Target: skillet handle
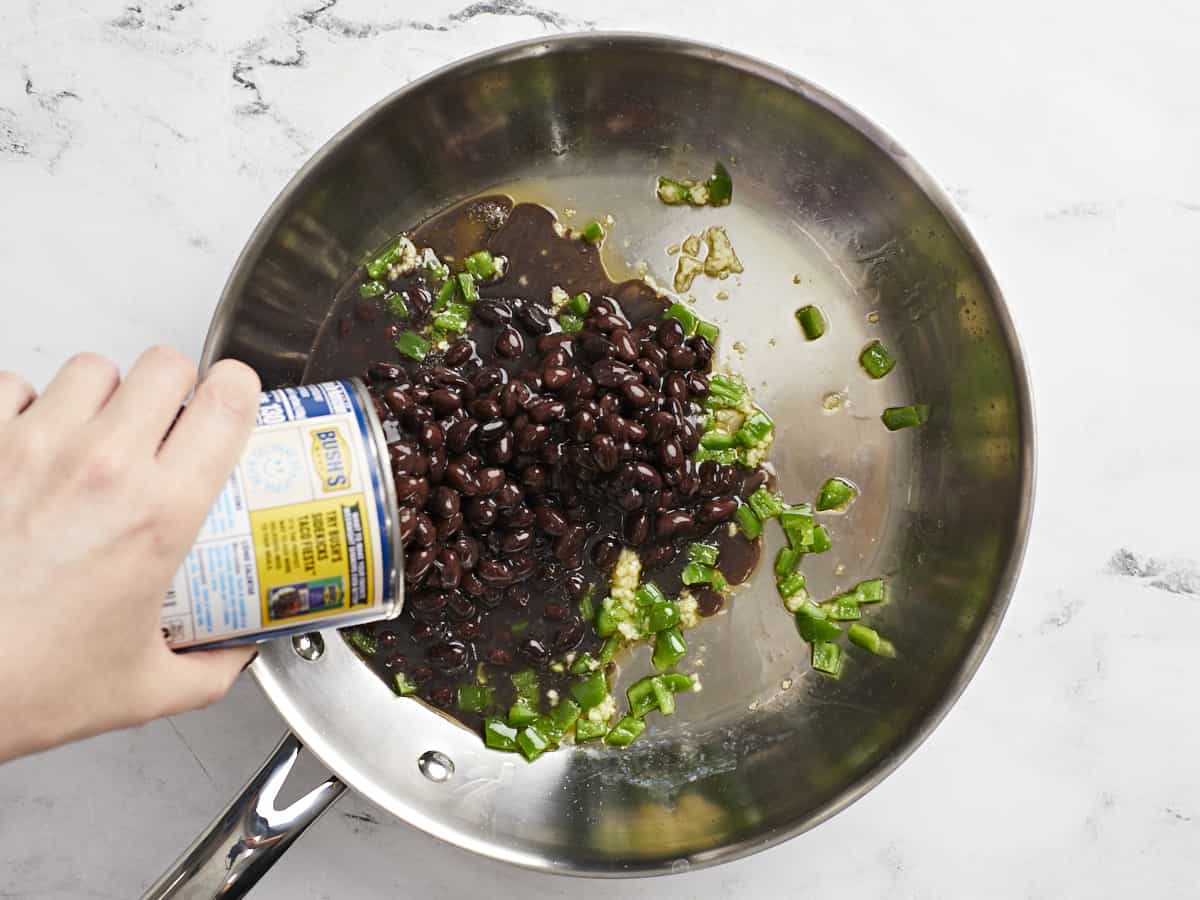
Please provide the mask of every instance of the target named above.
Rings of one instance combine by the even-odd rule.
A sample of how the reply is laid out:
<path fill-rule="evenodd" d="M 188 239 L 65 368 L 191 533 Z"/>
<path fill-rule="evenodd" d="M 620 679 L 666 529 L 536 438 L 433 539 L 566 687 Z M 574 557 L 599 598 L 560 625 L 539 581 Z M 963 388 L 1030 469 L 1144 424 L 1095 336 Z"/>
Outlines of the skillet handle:
<path fill-rule="evenodd" d="M 345 785 L 333 775 L 283 810 L 276 809 L 276 800 L 304 745 L 293 734 L 288 733 L 255 775 L 248 781 L 239 794 L 182 855 L 143 895 L 143 900 L 216 900 L 233 900 L 244 897 L 281 855 L 345 790 Z"/>

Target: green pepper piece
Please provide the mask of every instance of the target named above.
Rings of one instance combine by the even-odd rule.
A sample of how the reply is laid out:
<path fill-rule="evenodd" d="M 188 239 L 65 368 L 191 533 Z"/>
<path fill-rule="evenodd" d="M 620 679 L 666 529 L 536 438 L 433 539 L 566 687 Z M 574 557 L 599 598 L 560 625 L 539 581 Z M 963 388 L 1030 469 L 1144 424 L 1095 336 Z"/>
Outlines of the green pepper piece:
<path fill-rule="evenodd" d="M 862 614 L 858 604 L 852 596 L 840 595 L 822 605 L 827 609 L 829 619 L 839 621 L 852 621 L 860 619 Z"/>
<path fill-rule="evenodd" d="M 795 315 L 807 340 L 812 341 L 821 337 L 826 332 L 826 322 L 820 309 L 814 305 L 807 305 L 796 310 Z"/>
<path fill-rule="evenodd" d="M 666 601 L 666 597 L 654 582 L 646 582 L 639 586 L 635 593 L 635 603 L 640 607 L 651 607 L 655 605 Z"/>
<path fill-rule="evenodd" d="M 710 450 L 722 450 L 734 447 L 736 442 L 736 436 L 722 431 L 711 430 L 704 433 L 701 437 L 700 443 L 703 448 Z"/>
<path fill-rule="evenodd" d="M 533 670 L 524 670 L 511 675 L 510 678 L 517 696 L 523 698 L 531 700 L 536 703 L 540 696 L 540 687 L 537 673 Z"/>
<path fill-rule="evenodd" d="M 541 721 L 539 718 L 538 722 L 531 723 L 522 728 L 517 734 L 516 741 L 520 750 L 527 760 L 531 762 L 535 760 L 555 743 L 537 727 Z"/>
<path fill-rule="evenodd" d="M 587 592 L 580 602 L 580 613 L 584 621 L 590 622 L 594 620 L 595 614 L 594 603 L 592 597 L 593 589 L 589 588 Z"/>
<path fill-rule="evenodd" d="M 693 456 L 694 460 L 698 463 L 708 460 L 712 460 L 718 463 L 726 465 L 735 465 L 740 461 L 736 450 L 732 449 L 733 448 L 716 450 L 704 448 L 699 448 Z"/>
<path fill-rule="evenodd" d="M 393 688 L 394 692 L 401 696 L 409 696 L 417 692 L 418 687 L 404 672 L 397 672 L 394 677 L 393 684 Z"/>
<path fill-rule="evenodd" d="M 917 404 L 899 407 L 888 407 L 883 413 L 881 418 L 887 429 L 891 431 L 922 425 L 929 419 L 930 407 L 924 404 Z"/>
<path fill-rule="evenodd" d="M 712 584 L 714 581 L 715 570 L 711 567 L 692 562 L 685 565 L 681 573 L 681 579 L 684 585 L 708 584 Z"/>
<path fill-rule="evenodd" d="M 476 281 L 470 272 L 463 272 L 456 275 L 459 293 L 468 304 L 472 304 L 478 300 L 478 291 Z"/>
<path fill-rule="evenodd" d="M 713 323 L 702 320 L 697 322 L 695 334 L 704 338 L 714 347 L 719 339 L 720 331 L 719 327 Z"/>
<path fill-rule="evenodd" d="M 519 634 L 525 631 L 529 626 L 529 622 L 525 621 L 526 622 L 517 622 L 510 626 L 510 631 L 514 634 Z"/>
<path fill-rule="evenodd" d="M 746 389 L 744 383 L 734 378 L 718 373 L 713 373 L 709 379 L 709 393 L 704 402 L 707 407 L 716 409 L 729 408 L 738 408 L 746 397 Z M 695 318 L 689 309 L 682 307 L 683 311 Z M 675 303 L 670 309 L 683 305 Z"/>
<path fill-rule="evenodd" d="M 394 292 L 390 292 L 384 296 L 384 302 L 391 314 L 397 318 L 402 319 L 407 319 L 410 315 L 410 311 L 408 307 L 403 294 Z"/>
<path fill-rule="evenodd" d="M 777 582 L 777 590 L 781 598 L 785 601 L 790 599 L 800 592 L 805 590 L 806 586 L 806 580 L 804 575 L 798 571 L 793 572 Z"/>
<path fill-rule="evenodd" d="M 816 510 L 821 511 L 844 511 L 857 496 L 857 490 L 854 485 L 845 479 L 838 477 L 827 480 L 822 487 L 816 503 Z"/>
<path fill-rule="evenodd" d="M 589 295 L 585 292 L 581 292 L 570 299 L 565 306 L 567 310 L 577 316 L 583 317 L 587 315 L 590 310 L 591 302 Z"/>
<path fill-rule="evenodd" d="M 761 535 L 762 527 L 760 521 L 748 505 L 740 505 L 735 514 L 735 519 L 739 528 L 748 539 L 752 540 L 756 539 Z"/>
<path fill-rule="evenodd" d="M 519 697 L 516 702 L 511 705 L 508 711 L 507 720 L 510 725 L 517 726 L 527 725 L 537 720 L 540 716 L 540 712 L 537 706 L 537 701 Z"/>
<path fill-rule="evenodd" d="M 820 608 L 815 607 L 810 603 L 806 603 L 796 612 L 795 617 L 796 624 L 802 638 L 809 643 L 837 640 L 841 633 L 840 626 L 823 617 L 826 613 L 820 609 L 820 618 L 813 613 Z"/>
<path fill-rule="evenodd" d="M 395 346 L 400 353 L 418 362 L 423 360 L 428 354 L 430 350 L 430 342 L 414 331 L 405 331 L 396 339 Z"/>
<path fill-rule="evenodd" d="M 681 205 L 686 202 L 688 190 L 686 185 L 678 181 L 660 176 L 657 180 L 656 193 L 659 200 L 668 205 Z"/>
<path fill-rule="evenodd" d="M 674 319 L 680 322 L 684 329 L 686 335 L 691 336 L 695 334 L 696 329 L 699 319 L 696 315 L 688 306 L 678 302 L 670 305 L 663 315 L 663 319 Z"/>
<path fill-rule="evenodd" d="M 874 340 L 865 346 L 860 355 L 859 360 L 860 364 L 870 377 L 874 379 L 880 379 L 887 375 L 895 366 L 895 360 L 879 340 Z"/>
<path fill-rule="evenodd" d="M 657 706 L 657 699 L 654 692 L 654 676 L 648 676 L 637 681 L 627 689 L 627 697 L 631 710 L 630 714 L 640 718 Z"/>
<path fill-rule="evenodd" d="M 778 517 L 785 508 L 780 498 L 770 492 L 764 487 L 759 487 L 747 500 L 750 507 L 760 520 L 764 522 L 769 519 Z"/>
<path fill-rule="evenodd" d="M 377 640 L 374 634 L 365 628 L 356 628 L 343 632 L 349 642 L 362 656 L 373 656 L 377 651 L 378 647 Z"/>
<path fill-rule="evenodd" d="M 434 317 L 433 322 L 434 327 L 448 333 L 459 333 L 467 329 L 468 322 L 467 318 L 455 311 L 447 310 Z"/>
<path fill-rule="evenodd" d="M 878 603 L 883 601 L 885 597 L 885 587 L 883 578 L 876 578 L 861 582 L 855 587 L 854 592 L 858 603 Z"/>
<path fill-rule="evenodd" d="M 558 314 L 557 320 L 563 332 L 569 334 L 577 334 L 582 331 L 584 324 L 583 320 L 579 317 L 573 314 L 563 312 Z"/>
<path fill-rule="evenodd" d="M 609 637 L 615 633 L 619 622 L 618 618 L 614 613 L 613 608 L 602 607 L 596 615 L 595 626 L 597 633 L 600 637 Z"/>
<path fill-rule="evenodd" d="M 594 244 L 600 242 L 605 236 L 605 230 L 599 221 L 593 220 L 582 229 L 581 236 L 586 242 Z"/>
<path fill-rule="evenodd" d="M 656 676 L 662 678 L 669 689 L 675 693 L 691 691 L 695 690 L 695 682 L 691 676 L 680 673 L 666 673 L 661 676 Z"/>
<path fill-rule="evenodd" d="M 560 736 L 564 734 L 574 725 L 581 715 L 581 706 L 571 699 L 563 699 L 550 711 L 549 716 Z"/>
<path fill-rule="evenodd" d="M 655 668 L 661 671 L 673 667 L 685 656 L 688 648 L 681 629 L 677 626 L 657 633 L 652 657 L 652 661 Z"/>
<path fill-rule="evenodd" d="M 494 277 L 497 271 L 495 260 L 491 253 L 486 250 L 480 250 L 467 256 L 464 260 L 464 265 L 468 273 L 481 282 Z"/>
<path fill-rule="evenodd" d="M 794 549 L 803 551 L 812 545 L 814 539 L 815 523 L 812 513 L 812 509 L 806 504 L 784 507 L 779 516 L 782 529 L 789 540 L 789 545 Z"/>
<path fill-rule="evenodd" d="M 774 571 L 777 578 L 785 578 L 795 571 L 799 563 L 802 556 L 801 552 L 791 547 L 785 547 L 780 549 L 776 557 L 774 567 Z"/>
<path fill-rule="evenodd" d="M 571 695 L 583 710 L 587 710 L 602 703 L 608 695 L 607 682 L 603 671 L 597 670 L 571 686 Z"/>
<path fill-rule="evenodd" d="M 704 543 L 693 543 L 689 545 L 687 552 L 688 559 L 692 562 L 711 567 L 716 565 L 719 557 L 719 549 L 716 545 Z"/>
<path fill-rule="evenodd" d="M 673 715 L 675 711 L 675 700 L 674 695 L 665 682 L 662 676 L 657 676 L 652 679 L 653 693 L 659 710 L 662 715 L 667 716 Z"/>
<path fill-rule="evenodd" d="M 731 202 L 733 190 L 732 180 L 730 174 L 722 163 L 718 160 L 715 164 L 713 173 L 708 180 L 708 204 L 715 207 L 727 205 Z"/>
<path fill-rule="evenodd" d="M 890 657 L 896 656 L 894 646 L 888 641 L 882 638 L 875 630 L 860 624 L 854 624 L 849 627 L 847 634 L 850 642 L 876 655 Z"/>
<path fill-rule="evenodd" d="M 604 666 L 611 662 L 622 643 L 620 635 L 613 635 L 607 639 L 602 646 L 597 660 Z"/>
<path fill-rule="evenodd" d="M 680 616 L 677 604 L 671 601 L 664 601 L 651 607 L 648 618 L 648 630 L 655 633 L 666 630 L 679 624 Z"/>
<path fill-rule="evenodd" d="M 468 684 L 459 686 L 457 692 L 457 706 L 462 711 L 481 712 L 491 706 L 493 702 L 493 692 L 491 688 L 485 686 Z"/>
<path fill-rule="evenodd" d="M 359 294 L 361 298 L 366 299 L 381 296 L 388 291 L 387 286 L 378 280 L 372 280 L 364 283 L 359 287 Z"/>
<path fill-rule="evenodd" d="M 839 644 L 827 641 L 819 641 L 812 644 L 811 666 L 816 670 L 837 677 L 840 673 L 842 665 L 842 653 Z"/>
<path fill-rule="evenodd" d="M 571 665 L 569 670 L 571 674 L 580 675 L 585 675 L 597 670 L 600 666 L 590 653 L 585 652 L 577 657 Z"/>
<path fill-rule="evenodd" d="M 824 553 L 831 549 L 832 544 L 827 529 L 822 525 L 818 525 L 814 528 L 812 545 L 806 551 L 810 553 Z"/>
<path fill-rule="evenodd" d="M 612 746 L 628 746 L 641 734 L 645 727 L 645 721 L 632 715 L 626 715 L 608 733 L 605 738 L 605 742 Z"/>
<path fill-rule="evenodd" d="M 757 410 L 744 420 L 736 435 L 737 442 L 743 446 L 750 447 L 761 444 L 774 430 L 774 422 L 763 410 Z"/>
<path fill-rule="evenodd" d="M 485 744 L 488 748 L 503 751 L 515 752 L 519 749 L 518 740 L 518 730 L 498 718 L 487 718 L 484 723 L 484 734 Z"/>
<path fill-rule="evenodd" d="M 594 721 L 586 717 L 582 717 L 576 722 L 575 729 L 575 734 L 576 742 L 583 742 L 603 736 L 607 730 L 607 724 L 603 721 Z"/>
<path fill-rule="evenodd" d="M 453 278 L 448 278 L 442 285 L 437 295 L 436 301 L 433 308 L 436 311 L 443 309 L 453 301 L 457 290 L 457 280 Z"/>

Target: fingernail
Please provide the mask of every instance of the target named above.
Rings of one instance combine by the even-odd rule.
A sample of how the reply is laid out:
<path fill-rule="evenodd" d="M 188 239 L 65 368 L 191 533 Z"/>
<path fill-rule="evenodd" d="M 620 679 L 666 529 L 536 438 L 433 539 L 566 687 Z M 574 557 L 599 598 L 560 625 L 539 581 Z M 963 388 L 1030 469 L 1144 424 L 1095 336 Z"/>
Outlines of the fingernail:
<path fill-rule="evenodd" d="M 259 652 L 256 650 L 253 655 L 243 666 L 241 671 L 246 671 L 254 662 L 259 656 Z"/>

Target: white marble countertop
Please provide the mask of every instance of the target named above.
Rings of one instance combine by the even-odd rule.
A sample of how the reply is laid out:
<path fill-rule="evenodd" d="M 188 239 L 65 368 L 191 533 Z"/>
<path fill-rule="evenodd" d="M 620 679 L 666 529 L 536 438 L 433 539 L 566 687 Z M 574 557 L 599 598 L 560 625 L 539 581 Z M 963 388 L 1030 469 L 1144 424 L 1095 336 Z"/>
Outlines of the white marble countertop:
<path fill-rule="evenodd" d="M 1200 729 L 1191 724 L 1191 633 L 1200 629 L 1200 579 L 1193 513 L 1200 505 L 1200 435 L 1189 406 L 1200 393 L 1200 166 L 1200 116 L 1195 93 L 1196 6 L 1150 0 L 1131 11 L 1080 0 L 986 5 L 953 2 L 798 4 L 781 0 L 656 6 L 640 0 L 428 0 L 421 4 L 375 0 L 144 0 L 137 6 L 99 0 L 11 0 L 0 7 L 0 364 L 43 384 L 68 355 L 86 347 L 128 363 L 149 342 L 169 341 L 197 355 L 219 290 L 246 236 L 288 176 L 347 119 L 399 85 L 458 56 L 510 40 L 588 27 L 658 31 L 724 43 L 793 69 L 847 99 L 892 132 L 955 196 L 998 272 L 1029 355 L 1039 415 L 1040 473 L 1036 518 L 1024 573 L 1000 637 L 970 688 L 934 737 L 876 791 L 816 831 L 746 861 L 624 888 L 657 897 L 998 897 L 1195 896 L 1194 854 L 1200 835 Z M 0 768 L 0 898 L 126 898 L 136 895 L 206 823 L 283 733 L 282 722 L 251 682 L 212 709 L 82 743 Z M 257 898 L 518 896 L 536 898 L 610 896 L 614 885 L 540 876 L 465 855 L 348 796 L 263 880 Z"/>

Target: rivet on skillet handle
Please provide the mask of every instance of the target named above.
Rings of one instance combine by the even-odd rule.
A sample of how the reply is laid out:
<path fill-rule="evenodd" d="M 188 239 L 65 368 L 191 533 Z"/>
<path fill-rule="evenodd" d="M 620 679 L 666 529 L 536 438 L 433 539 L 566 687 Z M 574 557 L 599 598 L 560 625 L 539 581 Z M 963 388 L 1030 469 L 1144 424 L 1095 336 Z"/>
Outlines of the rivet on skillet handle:
<path fill-rule="evenodd" d="M 143 900 L 166 898 L 197 900 L 213 898 L 231 900 L 245 896 L 276 860 L 345 790 L 345 784 L 332 776 L 282 811 L 275 807 L 276 800 L 302 749 L 300 741 L 290 733 L 283 738 L 270 757 L 230 804 L 162 877 L 143 894 Z"/>

